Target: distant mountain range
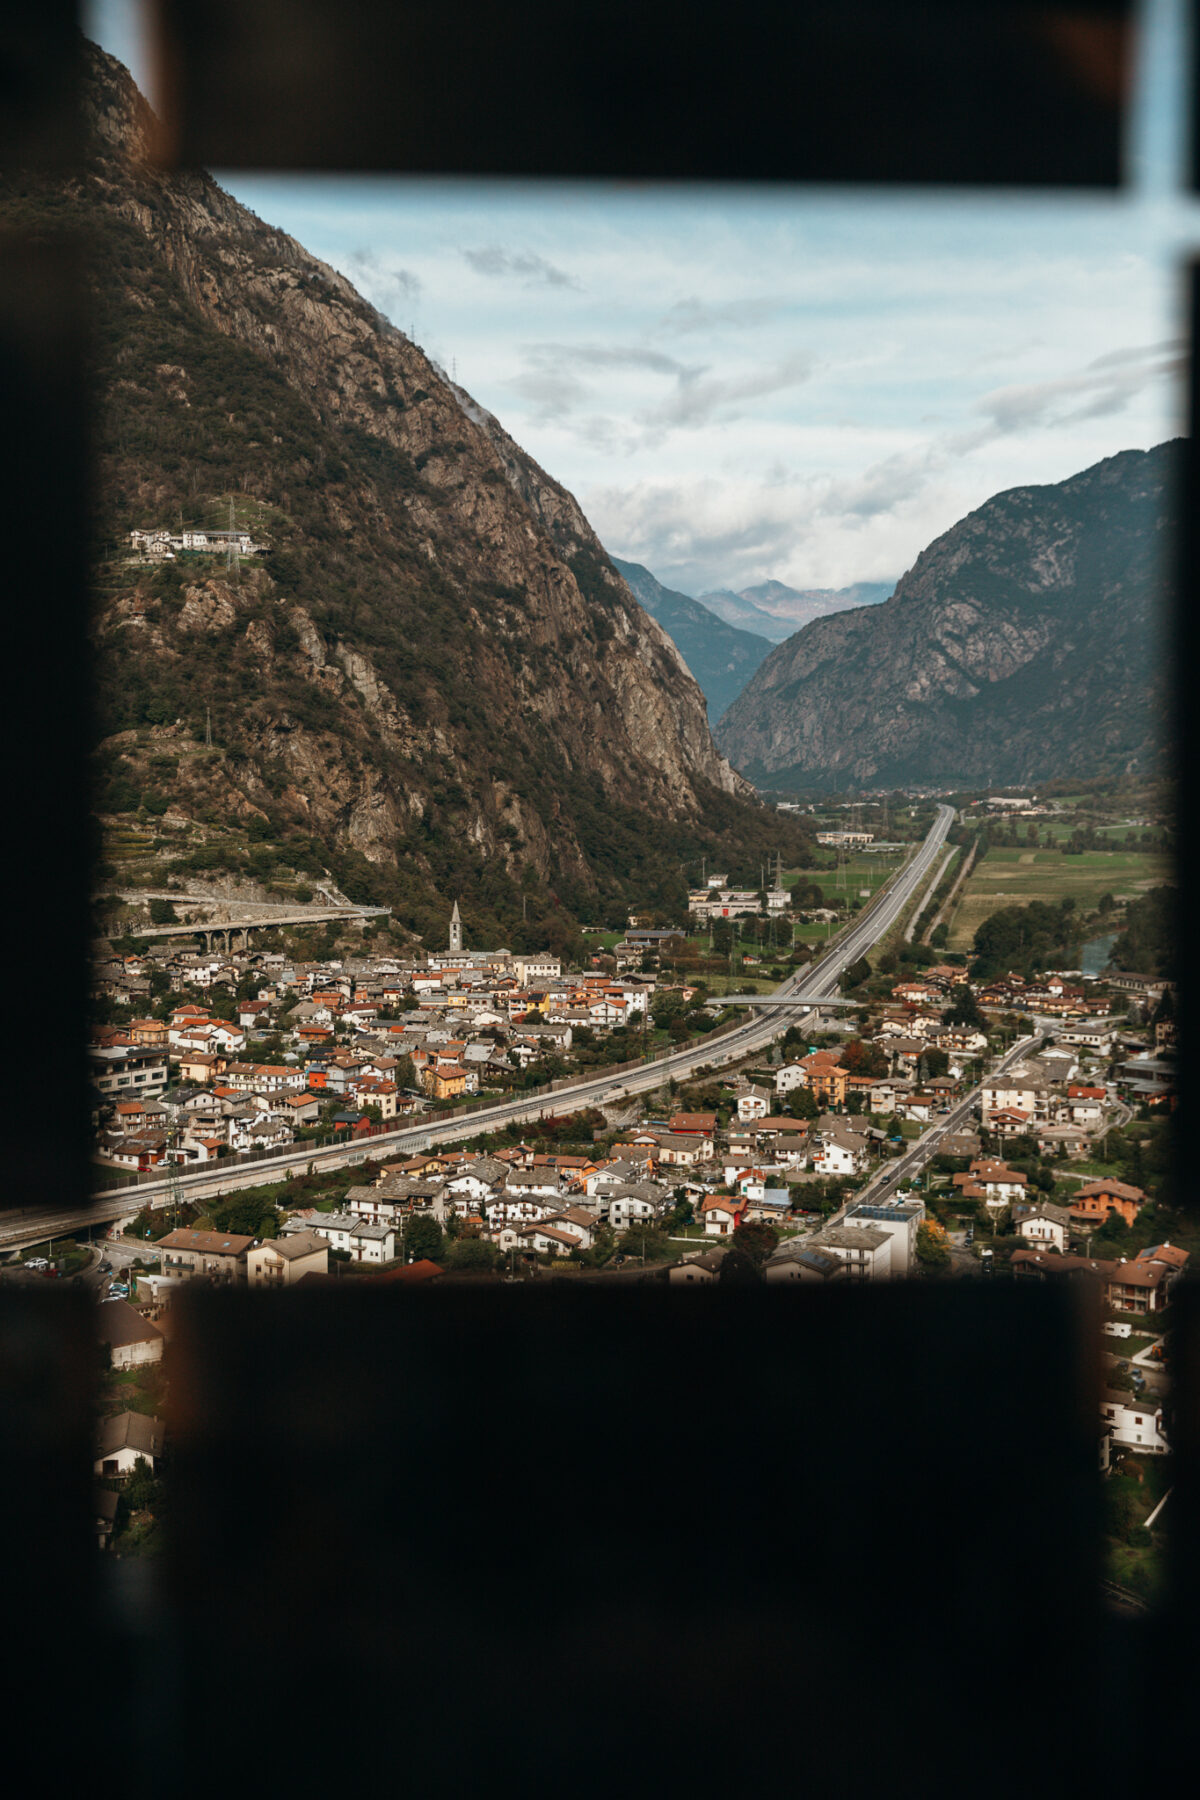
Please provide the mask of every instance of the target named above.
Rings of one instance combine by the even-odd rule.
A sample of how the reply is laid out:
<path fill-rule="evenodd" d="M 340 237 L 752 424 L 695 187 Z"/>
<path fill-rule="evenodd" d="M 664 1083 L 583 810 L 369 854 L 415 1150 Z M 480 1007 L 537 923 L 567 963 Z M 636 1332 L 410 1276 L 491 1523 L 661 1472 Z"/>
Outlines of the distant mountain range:
<path fill-rule="evenodd" d="M 736 767 L 762 786 L 820 791 L 916 784 L 1031 783 L 1053 775 L 1082 776 L 1149 770 L 1162 760 L 1166 725 L 1165 628 L 1171 594 L 1170 550 L 1180 525 L 1179 443 L 1167 443 L 1149 451 L 1124 451 L 1059 484 L 1011 489 L 990 499 L 925 549 L 886 602 L 814 620 L 771 652 L 721 722 L 717 741 Z"/>
<path fill-rule="evenodd" d="M 781 642 L 811 620 L 853 608 L 880 604 L 893 592 L 894 582 L 861 582 L 846 588 L 796 590 L 774 579 L 737 592 L 723 588 L 699 595 L 700 603 L 727 623 L 742 630 L 753 632 L 775 643 Z"/>
<path fill-rule="evenodd" d="M 715 722 L 726 711 L 772 649 L 772 641 L 765 636 L 735 628 L 700 601 L 664 586 L 642 565 L 611 557 L 612 563 L 646 611 L 663 627 L 675 644 L 706 697 L 710 721 Z"/>

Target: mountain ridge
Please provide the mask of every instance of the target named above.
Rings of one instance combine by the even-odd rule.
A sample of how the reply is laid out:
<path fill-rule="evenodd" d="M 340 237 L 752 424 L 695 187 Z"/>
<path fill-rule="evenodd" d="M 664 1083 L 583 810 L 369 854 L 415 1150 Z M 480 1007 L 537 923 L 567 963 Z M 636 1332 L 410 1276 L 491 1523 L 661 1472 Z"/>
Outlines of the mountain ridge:
<path fill-rule="evenodd" d="M 697 599 L 666 587 L 643 565 L 612 557 L 613 564 L 641 603 L 671 637 L 707 698 L 710 719 L 715 723 L 728 708 L 772 648 L 770 639 L 732 627 Z"/>
<path fill-rule="evenodd" d="M 892 593 L 894 582 L 861 582 L 842 589 L 815 589 L 797 590 L 773 579 L 739 591 L 727 589 L 710 590 L 699 596 L 699 603 L 736 628 L 751 630 L 775 643 L 781 642 L 810 620 L 861 605 L 879 604 Z"/>
<path fill-rule="evenodd" d="M 623 921 L 631 896 L 678 908 L 686 887 L 683 860 L 705 849 L 757 862 L 768 823 L 746 784 L 714 747 L 700 690 L 669 637 L 631 595 L 572 496 L 343 277 L 240 205 L 203 172 L 165 173 L 148 162 L 154 117 L 120 63 L 87 46 L 87 160 L 65 181 L 18 175 L 0 187 L 0 208 L 12 226 L 85 233 L 97 307 L 97 651 L 101 724 L 96 779 L 109 816 L 135 791 L 193 819 L 235 823 L 323 855 L 348 892 L 389 902 L 413 929 L 429 929 L 438 896 L 461 891 L 480 931 L 510 931 L 513 917 L 552 921 L 560 910 Z M 127 532 L 177 521 L 225 525 L 229 505 L 269 552 L 234 572 L 196 560 L 132 565 Z M 216 750 L 201 754 L 211 719 Z"/>
<path fill-rule="evenodd" d="M 759 785 L 820 791 L 913 784 L 1030 783 L 1050 776 L 1145 770 L 1157 765 L 1163 752 L 1166 702 L 1161 636 L 1172 576 L 1163 548 L 1179 524 L 1178 439 L 1146 451 L 1123 451 L 1060 483 L 1014 488 L 992 497 L 924 550 L 885 603 L 811 622 L 774 650 L 720 723 L 721 746 Z"/>

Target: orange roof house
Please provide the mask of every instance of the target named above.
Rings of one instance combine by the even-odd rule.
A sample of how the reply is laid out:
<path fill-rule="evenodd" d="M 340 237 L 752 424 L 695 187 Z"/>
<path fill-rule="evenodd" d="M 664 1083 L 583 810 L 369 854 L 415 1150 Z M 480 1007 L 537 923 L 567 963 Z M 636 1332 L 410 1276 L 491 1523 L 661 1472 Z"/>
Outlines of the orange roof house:
<path fill-rule="evenodd" d="M 1100 1224 L 1106 1221 L 1111 1212 L 1116 1211 L 1127 1225 L 1132 1225 L 1141 1209 L 1148 1202 L 1148 1196 L 1140 1188 L 1109 1179 L 1102 1179 L 1083 1184 L 1071 1203 L 1070 1210 L 1073 1219 L 1082 1224 Z"/>

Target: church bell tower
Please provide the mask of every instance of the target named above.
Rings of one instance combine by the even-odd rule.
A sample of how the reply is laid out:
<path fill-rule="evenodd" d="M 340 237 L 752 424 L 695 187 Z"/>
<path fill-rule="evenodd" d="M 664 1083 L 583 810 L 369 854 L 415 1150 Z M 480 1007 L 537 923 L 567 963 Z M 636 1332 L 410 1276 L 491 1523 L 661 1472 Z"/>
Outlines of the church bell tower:
<path fill-rule="evenodd" d="M 449 952 L 454 955 L 462 952 L 462 925 L 457 901 L 455 901 L 452 912 L 449 930 Z"/>

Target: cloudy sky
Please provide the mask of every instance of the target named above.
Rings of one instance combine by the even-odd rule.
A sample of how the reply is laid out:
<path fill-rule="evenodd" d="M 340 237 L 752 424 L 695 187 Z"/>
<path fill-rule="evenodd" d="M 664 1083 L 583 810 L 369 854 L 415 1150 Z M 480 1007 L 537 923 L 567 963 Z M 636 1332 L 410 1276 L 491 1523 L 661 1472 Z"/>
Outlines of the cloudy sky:
<path fill-rule="evenodd" d="M 1181 0 L 1149 0 L 1128 160 L 1133 184 L 1120 197 L 814 189 L 783 191 L 273 176 L 217 171 L 228 190 L 340 270 L 497 416 L 538 461 L 576 494 L 608 549 L 689 593 L 777 578 L 801 588 L 896 578 L 937 534 L 992 494 L 1014 485 L 1059 480 L 1124 447 L 1147 447 L 1180 431 L 1179 351 L 1185 251 L 1200 245 L 1200 208 L 1178 197 Z M 89 32 L 145 78 L 133 0 L 93 0 Z"/>

